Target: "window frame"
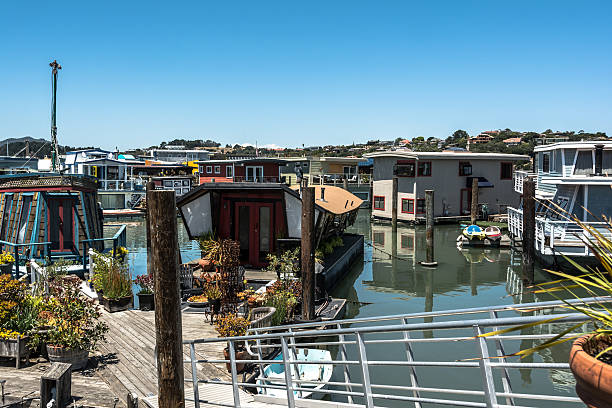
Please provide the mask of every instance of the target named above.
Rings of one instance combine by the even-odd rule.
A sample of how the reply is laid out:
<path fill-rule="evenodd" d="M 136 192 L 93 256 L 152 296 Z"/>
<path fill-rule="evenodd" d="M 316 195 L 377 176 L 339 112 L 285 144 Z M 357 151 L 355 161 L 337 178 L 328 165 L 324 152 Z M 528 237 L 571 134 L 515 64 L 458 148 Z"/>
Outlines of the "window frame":
<path fill-rule="evenodd" d="M 373 210 L 385 211 L 385 196 L 381 195 L 374 195 L 373 197 L 373 201 L 372 206 Z M 376 207 L 376 203 L 377 199 L 382 199 L 382 207 Z"/>
<path fill-rule="evenodd" d="M 383 246 L 384 248 L 385 242 L 385 232 L 383 231 L 373 231 L 372 234 L 372 244 L 375 246 Z M 381 237 L 382 235 L 382 241 L 377 242 L 376 237 Z"/>
<path fill-rule="evenodd" d="M 221 166 L 219 165 L 215 165 L 214 168 L 214 174 L 221 174 Z"/>
<path fill-rule="evenodd" d="M 500 162 L 500 180 L 512 180 L 513 173 L 514 167 L 513 168 L 514 163 L 513 162 L 509 162 L 505 161 L 507 162 Z M 507 166 L 505 165 L 510 165 L 510 170 L 509 177 L 504 177 L 504 166 Z"/>
<path fill-rule="evenodd" d="M 551 156 L 550 152 L 543 152 L 542 155 L 542 172 L 545 173 L 550 173 L 551 163 Z M 545 163 L 547 164 L 546 169 L 545 169 L 544 165 Z"/>
<path fill-rule="evenodd" d="M 401 213 L 408 214 L 414 214 L 415 211 L 414 198 L 402 198 L 401 201 L 401 205 L 400 209 Z M 408 202 L 408 211 L 404 211 L 404 203 L 405 201 Z M 411 204 L 413 206 L 412 210 L 411 212 L 409 208 Z"/>
<path fill-rule="evenodd" d="M 459 161 L 459 176 L 472 176 L 473 172 L 473 167 L 470 161 Z M 469 174 L 464 172 L 464 168 L 466 167 L 469 166 L 470 170 Z"/>
<path fill-rule="evenodd" d="M 206 168 L 206 174 L 212 174 L 213 169 L 212 166 L 213 165 L 207 165 Z"/>
<path fill-rule="evenodd" d="M 432 161 L 428 160 L 430 161 L 421 161 L 417 162 L 417 176 L 420 177 L 431 177 L 432 175 Z M 425 164 L 429 164 L 429 174 L 423 174 L 424 166 Z"/>
<path fill-rule="evenodd" d="M 228 165 L 227 167 L 226 165 L 226 178 L 233 178 L 234 176 L 234 169 L 232 165 Z"/>
<path fill-rule="evenodd" d="M 416 177 L 417 173 L 417 168 L 416 161 L 414 160 L 398 160 L 394 166 L 393 170 L 393 174 L 398 177 L 405 177 L 412 178 Z M 398 174 L 397 171 L 398 167 L 409 167 L 407 166 L 412 166 L 412 174 Z"/>

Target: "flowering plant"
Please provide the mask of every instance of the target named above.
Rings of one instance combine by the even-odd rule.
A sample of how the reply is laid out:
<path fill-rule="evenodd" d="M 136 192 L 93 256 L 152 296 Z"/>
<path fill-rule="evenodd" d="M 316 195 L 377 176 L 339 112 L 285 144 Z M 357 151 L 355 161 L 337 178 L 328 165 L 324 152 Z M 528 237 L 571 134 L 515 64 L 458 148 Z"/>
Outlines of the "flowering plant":
<path fill-rule="evenodd" d="M 23 337 L 23 335 L 19 332 L 8 329 L 0 329 L 0 339 L 5 340 L 11 339 L 15 339 L 20 336 Z"/>
<path fill-rule="evenodd" d="M 140 286 L 140 294 L 153 294 L 154 292 L 154 282 L 153 278 L 151 274 L 146 274 L 148 275 L 140 275 L 136 277 L 133 282 L 137 285 Z"/>
<path fill-rule="evenodd" d="M 235 314 L 228 314 L 218 318 L 215 328 L 221 337 L 226 337 L 243 336 L 246 334 L 250 321 L 244 317 L 240 317 Z"/>
<path fill-rule="evenodd" d="M 0 253 L 0 264 L 4 264 L 13 263 L 15 260 L 13 256 L 7 251 L 4 251 Z"/>
<path fill-rule="evenodd" d="M 255 292 L 254 292 L 253 288 L 249 288 L 237 293 L 237 297 L 241 300 L 244 300 L 252 296 Z"/>
<path fill-rule="evenodd" d="M 209 300 L 208 299 L 205 295 L 196 295 L 188 298 L 188 301 L 194 303 L 205 303 Z"/>
<path fill-rule="evenodd" d="M 208 299 L 212 300 L 221 299 L 222 295 L 221 290 L 216 286 L 218 285 L 209 285 L 205 293 L 208 298 Z"/>

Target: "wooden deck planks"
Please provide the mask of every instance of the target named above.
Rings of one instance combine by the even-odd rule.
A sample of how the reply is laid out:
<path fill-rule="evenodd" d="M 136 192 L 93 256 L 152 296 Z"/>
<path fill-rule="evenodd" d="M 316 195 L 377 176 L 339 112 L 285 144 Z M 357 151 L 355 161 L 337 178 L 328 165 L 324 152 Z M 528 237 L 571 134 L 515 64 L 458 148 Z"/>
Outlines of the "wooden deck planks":
<path fill-rule="evenodd" d="M 157 394 L 157 372 L 155 354 L 155 317 L 154 312 L 132 311 L 112 313 L 104 312 L 102 318 L 110 327 L 106 343 L 100 345 L 101 360 L 109 359 L 104 364 L 104 369 L 101 374 L 121 399 L 125 401 L 128 391 L 141 398 Z M 182 317 L 183 323 L 183 339 L 191 339 L 213 337 L 218 337 L 214 327 L 204 320 L 203 315 L 184 313 Z M 224 364 L 198 364 L 198 379 L 204 379 L 217 378 L 229 381 L 231 377 L 225 368 Z M 196 354 L 198 359 L 223 359 L 224 342 L 212 345 L 196 345 Z M 185 378 L 191 379 L 191 364 L 184 364 Z M 183 350 L 184 359 L 188 360 L 190 356 L 189 345 L 184 345 Z M 186 383 L 186 393 L 189 393 L 190 384 Z"/>

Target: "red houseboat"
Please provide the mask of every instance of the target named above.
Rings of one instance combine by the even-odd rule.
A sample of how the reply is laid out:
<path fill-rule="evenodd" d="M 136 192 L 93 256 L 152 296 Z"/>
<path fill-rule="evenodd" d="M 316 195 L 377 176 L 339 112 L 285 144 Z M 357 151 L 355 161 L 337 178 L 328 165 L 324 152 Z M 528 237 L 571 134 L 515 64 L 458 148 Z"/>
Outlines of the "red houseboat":
<path fill-rule="evenodd" d="M 251 158 L 247 159 L 217 160 L 199 161 L 198 163 L 200 178 L 200 184 L 207 183 L 234 183 L 238 182 L 279 183 L 282 181 L 280 175 L 280 167 L 285 164 L 284 160 L 272 158 Z"/>

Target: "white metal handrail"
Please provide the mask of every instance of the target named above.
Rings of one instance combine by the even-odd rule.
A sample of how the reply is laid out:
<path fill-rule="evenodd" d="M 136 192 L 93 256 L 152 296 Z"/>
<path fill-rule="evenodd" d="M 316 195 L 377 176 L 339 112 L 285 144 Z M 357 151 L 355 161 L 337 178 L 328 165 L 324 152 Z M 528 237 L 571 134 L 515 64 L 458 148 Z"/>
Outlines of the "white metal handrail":
<path fill-rule="evenodd" d="M 508 305 L 403 315 L 399 324 L 386 324 L 390 318 L 398 319 L 397 315 L 325 323 L 332 329 L 323 330 L 307 325 L 295 325 L 280 332 L 252 334 L 240 337 L 199 339 L 183 342 L 190 346 L 191 358 L 184 363 L 190 363 L 192 368 L 193 402 L 199 408 L 201 401 L 198 394 L 198 383 L 224 384 L 232 387 L 235 408 L 241 405 L 239 387 L 253 387 L 260 390 L 283 389 L 288 397 L 276 402 L 294 408 L 301 392 L 314 392 L 307 385 L 323 385 L 331 388 L 314 390 L 315 393 L 332 396 L 365 407 L 381 406 L 386 401 L 398 401 L 411 402 L 418 406 L 423 403 L 476 407 L 498 407 L 498 398 L 503 398 L 508 406 L 516 406 L 515 400 L 581 402 L 574 396 L 530 394 L 513 392 L 508 371 L 521 369 L 568 370 L 568 363 L 509 361 L 504 356 L 508 351 L 502 342 L 548 339 L 554 336 L 553 325 L 587 321 L 583 314 L 559 314 L 554 324 L 545 324 L 548 329 L 536 334 L 510 334 L 487 337 L 474 336 L 505 327 L 547 320 L 551 315 L 498 317 L 498 311 L 540 311 L 558 306 L 563 302 L 542 302 L 516 305 Z M 458 389 L 443 387 L 426 387 L 418 384 L 418 367 L 438 368 L 445 370 L 440 379 L 444 379 L 449 369 L 480 369 L 483 386 L 479 389 Z M 437 361 L 435 354 L 419 359 L 412 346 L 424 343 L 439 343 L 445 347 L 451 347 L 458 342 L 471 342 L 475 344 L 473 359 L 458 361 Z M 262 367 L 266 364 L 284 364 L 285 382 L 247 384 L 237 380 L 236 363 L 249 363 L 260 366 L 259 377 L 265 379 Z M 345 381 L 324 381 L 295 378 L 290 367 L 297 365 L 313 364 L 332 365 Z M 338 358 L 327 361 L 296 361 L 294 354 L 289 352 L 290 347 L 338 347 Z M 393 367 L 406 371 L 406 378 L 410 378 L 410 385 L 378 384 L 369 372 L 372 367 Z M 200 380 L 197 374 L 197 364 L 229 363 L 232 368 L 232 381 Z M 368 357 L 368 346 L 377 344 L 404 344 L 406 351 L 404 360 L 374 360 Z M 196 346 L 227 341 L 230 359 L 196 359 Z M 490 318 L 410 323 L 410 319 L 428 317 L 469 315 L 485 311 Z M 250 348 L 258 351 L 255 360 L 236 360 L 236 347 L 245 342 L 251 343 Z M 261 350 L 279 348 L 283 351 L 281 360 L 263 359 Z M 590 298 L 581 300 L 590 303 L 598 301 L 612 302 L 611 298 Z M 502 377 L 503 392 L 495 389 L 495 377 Z M 374 323 L 375 325 L 344 325 L 350 321 L 362 323 Z M 356 378 L 350 375 L 350 366 L 360 374 Z M 495 350 L 496 359 L 490 359 L 490 348 Z M 418 337 L 419 333 L 435 333 L 437 335 Z M 310 406 L 316 406 L 315 401 L 309 401 Z M 443 399 L 441 395 L 453 395 Z M 375 390 L 388 391 L 381 394 Z"/>

